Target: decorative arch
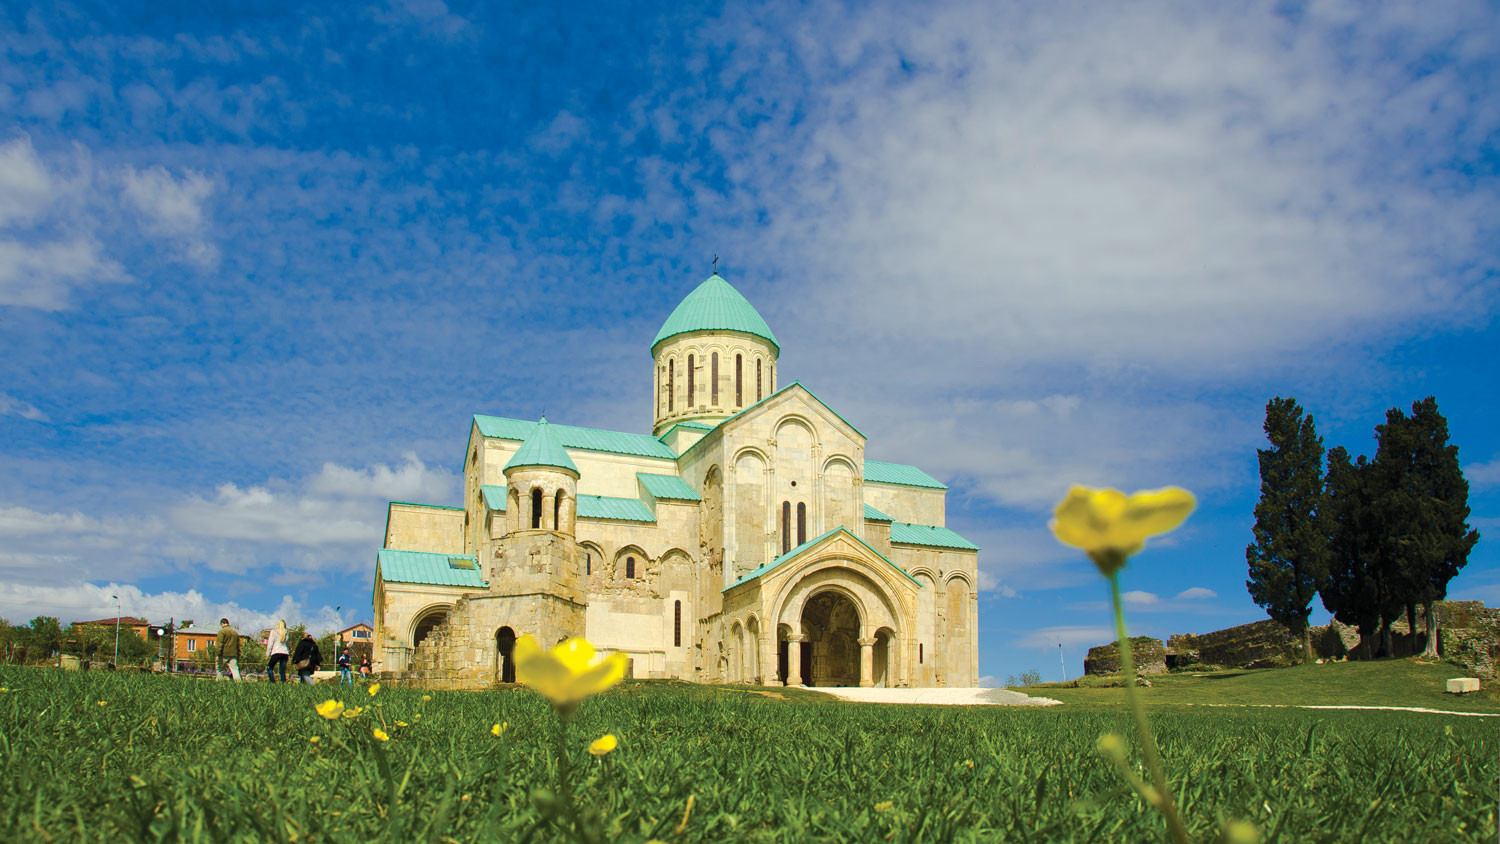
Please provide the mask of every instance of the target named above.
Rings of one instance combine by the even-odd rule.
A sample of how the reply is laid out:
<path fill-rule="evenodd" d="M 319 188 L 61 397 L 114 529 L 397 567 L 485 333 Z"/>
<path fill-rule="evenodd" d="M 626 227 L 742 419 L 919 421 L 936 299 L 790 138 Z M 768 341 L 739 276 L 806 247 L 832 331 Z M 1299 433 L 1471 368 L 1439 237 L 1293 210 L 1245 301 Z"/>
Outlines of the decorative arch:
<path fill-rule="evenodd" d="M 947 574 L 943 579 L 944 586 L 946 587 L 956 580 L 962 581 L 965 586 L 970 592 L 974 592 L 974 580 L 965 572 L 956 570 Z"/>
<path fill-rule="evenodd" d="M 633 582 L 646 581 L 647 567 L 651 561 L 649 556 L 639 546 L 633 544 L 622 547 L 614 553 L 612 576 L 616 580 L 627 579 Z M 627 559 L 634 558 L 635 564 L 634 577 L 626 578 Z"/>
<path fill-rule="evenodd" d="M 583 541 L 579 543 L 579 548 L 586 556 L 583 561 L 583 574 L 587 577 L 592 576 L 596 567 L 602 567 L 608 558 L 603 549 L 598 543 L 591 541 Z"/>
<path fill-rule="evenodd" d="M 783 428 L 789 425 L 799 425 L 807 430 L 815 446 L 820 446 L 821 442 L 816 424 L 805 415 L 795 412 L 788 412 L 777 421 L 774 430 L 776 439 L 781 439 Z"/>
<path fill-rule="evenodd" d="M 841 464 L 850 471 L 851 475 L 857 476 L 855 469 L 855 464 L 852 458 L 843 454 L 835 454 L 830 456 L 822 463 L 822 470 L 825 474 L 836 465 Z"/>
<path fill-rule="evenodd" d="M 415 647 L 445 620 L 456 602 L 435 602 L 425 606 L 413 614 L 406 631 L 405 640 Z"/>

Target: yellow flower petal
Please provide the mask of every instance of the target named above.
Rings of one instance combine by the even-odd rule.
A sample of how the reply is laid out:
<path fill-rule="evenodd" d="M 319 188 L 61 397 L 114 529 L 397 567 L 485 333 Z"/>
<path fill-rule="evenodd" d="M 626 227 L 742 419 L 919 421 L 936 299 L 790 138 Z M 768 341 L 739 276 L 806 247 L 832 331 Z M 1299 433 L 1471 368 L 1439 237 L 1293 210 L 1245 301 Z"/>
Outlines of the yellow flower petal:
<path fill-rule="evenodd" d="M 592 742 L 589 746 L 588 752 L 595 757 L 601 757 L 615 750 L 618 744 L 616 736 L 612 734 L 607 734 Z"/>
<path fill-rule="evenodd" d="M 373 734 L 374 738 L 382 742 L 389 741 L 389 735 L 379 728 L 373 728 Z"/>
<path fill-rule="evenodd" d="M 1094 489 L 1074 485 L 1058 505 L 1050 527 L 1060 542 L 1086 551 L 1105 575 L 1111 574 L 1123 564 L 1126 558 L 1142 549 L 1147 538 L 1169 532 L 1181 524 L 1195 507 L 1195 500 L 1190 492 L 1177 487 L 1140 491 L 1128 497 L 1114 489 Z"/>
<path fill-rule="evenodd" d="M 560 707 L 567 707 L 616 684 L 624 678 L 629 659 L 622 654 L 614 654 L 595 664 L 596 650 L 583 638 L 568 639 L 545 653 L 529 634 L 517 640 L 512 653 L 516 668 L 518 681 L 535 689 Z"/>
<path fill-rule="evenodd" d="M 400 727 L 405 727 L 409 725 L 406 722 L 398 720 L 394 723 Z"/>
<path fill-rule="evenodd" d="M 310 743 L 315 744 L 320 743 L 320 737 L 315 735 L 316 736 L 310 736 L 309 739 Z"/>
<path fill-rule="evenodd" d="M 344 713 L 345 707 L 343 703 L 330 699 L 316 706 L 315 709 L 318 714 L 328 720 L 334 720 Z"/>
<path fill-rule="evenodd" d="M 431 696 L 426 694 L 422 695 L 422 701 L 426 702 L 431 700 Z"/>
<path fill-rule="evenodd" d="M 504 722 L 500 723 L 497 723 L 493 725 L 490 731 L 494 736 L 499 737 L 508 729 L 508 722 Z"/>
<path fill-rule="evenodd" d="M 102 707 L 106 706 L 107 702 L 102 700 L 98 701 L 97 700 L 97 705 L 101 707 Z"/>
<path fill-rule="evenodd" d="M 380 689 L 380 683 L 376 683 L 368 687 L 368 694 L 373 697 L 378 693 Z"/>
<path fill-rule="evenodd" d="M 351 707 L 342 712 L 343 717 L 351 719 L 359 717 L 366 710 L 362 707 Z"/>

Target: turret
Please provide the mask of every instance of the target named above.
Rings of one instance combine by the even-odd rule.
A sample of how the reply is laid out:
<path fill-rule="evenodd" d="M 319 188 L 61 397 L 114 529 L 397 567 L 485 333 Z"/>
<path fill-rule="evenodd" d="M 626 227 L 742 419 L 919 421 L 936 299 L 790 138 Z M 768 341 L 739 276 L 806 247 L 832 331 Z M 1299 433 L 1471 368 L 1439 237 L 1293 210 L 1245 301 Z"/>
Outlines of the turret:
<path fill-rule="evenodd" d="M 712 425 L 771 394 L 776 389 L 779 343 L 762 317 L 738 291 L 715 272 L 684 298 L 662 326 L 651 346 L 654 363 L 654 435 L 658 436 L 680 422 L 704 422 Z"/>
<path fill-rule="evenodd" d="M 536 530 L 554 531 L 574 535 L 576 526 L 576 486 L 580 473 L 543 416 L 534 430 L 503 469 L 507 484 L 508 533 Z"/>

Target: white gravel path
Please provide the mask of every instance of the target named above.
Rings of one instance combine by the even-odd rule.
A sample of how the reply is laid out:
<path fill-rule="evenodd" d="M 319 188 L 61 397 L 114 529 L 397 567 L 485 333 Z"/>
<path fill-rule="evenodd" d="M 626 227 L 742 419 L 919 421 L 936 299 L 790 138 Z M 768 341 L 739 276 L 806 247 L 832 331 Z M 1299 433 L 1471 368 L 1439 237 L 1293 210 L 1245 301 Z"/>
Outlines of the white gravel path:
<path fill-rule="evenodd" d="M 993 688 L 869 688 L 847 687 L 819 687 L 810 690 L 826 693 L 847 700 L 859 702 L 905 704 L 951 705 L 1045 706 L 1058 705 L 1061 701 L 1045 698 L 1028 696 L 1018 692 Z"/>

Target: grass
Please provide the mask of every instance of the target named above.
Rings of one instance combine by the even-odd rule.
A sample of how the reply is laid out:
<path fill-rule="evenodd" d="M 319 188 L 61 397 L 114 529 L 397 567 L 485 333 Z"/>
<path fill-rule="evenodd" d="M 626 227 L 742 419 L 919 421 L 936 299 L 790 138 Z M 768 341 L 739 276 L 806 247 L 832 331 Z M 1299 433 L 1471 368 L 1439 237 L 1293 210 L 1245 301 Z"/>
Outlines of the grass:
<path fill-rule="evenodd" d="M 385 688 L 373 700 L 362 690 L 220 683 L 182 678 L 0 666 L 0 764 L 0 841 L 550 841 L 535 804 L 534 789 L 555 786 L 554 717 L 543 702 L 530 692 L 448 693 Z M 573 727 L 575 789 L 620 841 L 1160 841 L 1164 827 L 1095 752 L 1095 739 L 1107 730 L 1131 735 L 1128 716 L 1119 706 L 1094 704 L 1018 709 L 857 705 L 809 692 L 770 697 L 749 688 L 716 688 L 673 683 L 631 683 L 584 703 Z M 1162 707 L 1152 715 L 1172 783 L 1196 840 L 1212 840 L 1220 817 L 1249 818 L 1278 841 L 1495 841 L 1495 799 L 1499 743 L 1489 719 L 1390 713 Z M 380 704 L 392 739 L 381 744 L 371 737 L 373 709 L 357 719 L 325 722 L 312 707 L 332 695 L 352 705 Z M 619 735 L 620 749 L 598 761 L 583 753 L 587 742 L 607 731 Z M 499 720 L 510 724 L 502 738 L 489 734 Z"/>
<path fill-rule="evenodd" d="M 1468 675 L 1461 669 L 1443 662 L 1404 659 L 1312 664 L 1276 669 L 1173 673 L 1146 677 L 1153 685 L 1140 691 L 1147 705 L 1342 705 L 1419 707 L 1453 711 L 1500 713 L 1500 690 L 1493 682 L 1482 683 L 1480 692 L 1461 695 L 1447 694 L 1446 679 Z M 1086 677 L 1076 684 L 1037 684 L 1021 690 L 1069 703 L 1124 704 L 1124 688 L 1104 686 L 1119 679 Z"/>

